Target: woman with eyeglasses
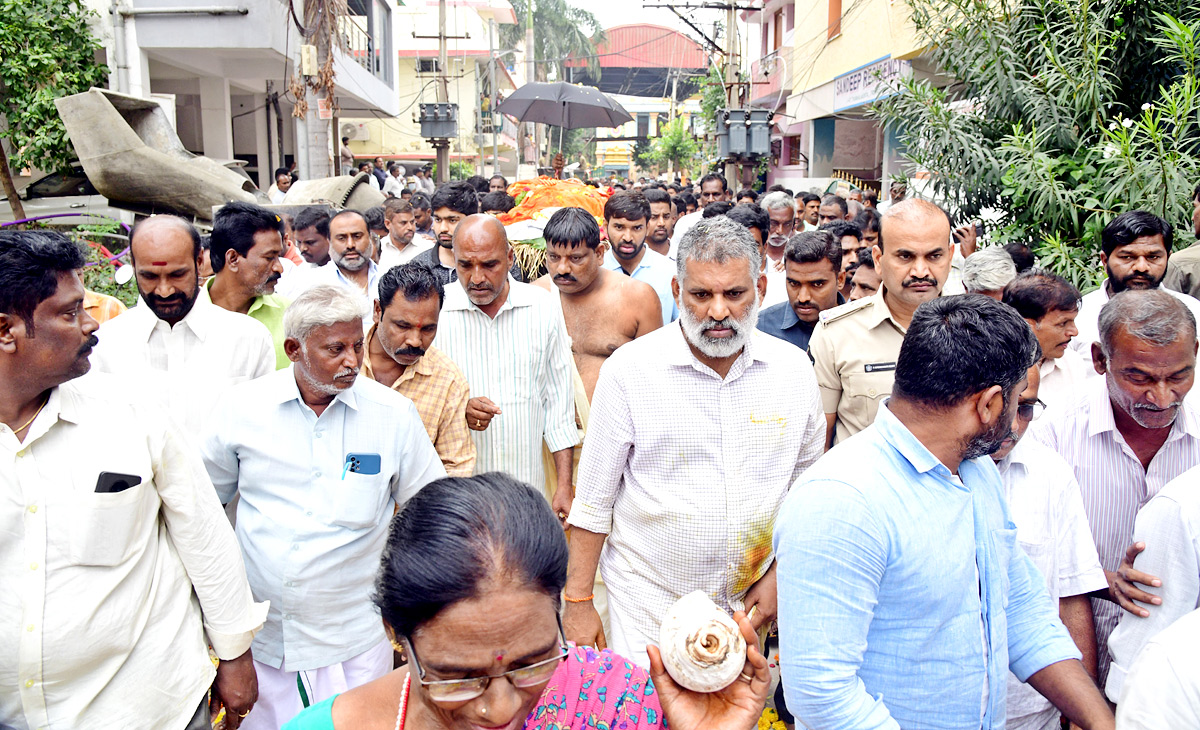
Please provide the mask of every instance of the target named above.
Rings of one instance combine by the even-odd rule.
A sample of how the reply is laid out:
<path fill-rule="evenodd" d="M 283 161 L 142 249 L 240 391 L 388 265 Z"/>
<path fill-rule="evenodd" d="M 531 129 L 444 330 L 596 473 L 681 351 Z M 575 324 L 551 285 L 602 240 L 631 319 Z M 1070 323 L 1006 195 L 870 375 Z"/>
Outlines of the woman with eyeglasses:
<path fill-rule="evenodd" d="M 540 493 L 506 475 L 493 473 L 473 477 L 440 479 L 422 489 L 393 520 L 373 596 L 395 649 L 406 654 L 408 664 L 377 680 L 312 706 L 284 726 L 284 730 L 379 730 L 596 729 L 650 730 L 668 726 L 677 730 L 748 730 L 756 726 L 768 693 L 770 675 L 753 630 L 743 614 L 734 614 L 750 648 L 741 678 L 719 693 L 699 694 L 681 688 L 665 673 L 657 648 L 649 648 L 651 673 L 606 650 L 568 645 L 563 635 L 559 615 L 569 553 L 560 523 Z"/>

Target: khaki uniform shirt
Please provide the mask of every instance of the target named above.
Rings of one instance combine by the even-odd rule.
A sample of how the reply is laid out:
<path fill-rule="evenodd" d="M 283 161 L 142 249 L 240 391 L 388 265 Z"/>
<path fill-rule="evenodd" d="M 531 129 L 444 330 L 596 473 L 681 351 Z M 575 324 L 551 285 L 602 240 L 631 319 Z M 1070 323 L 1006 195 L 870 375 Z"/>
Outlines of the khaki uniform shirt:
<path fill-rule="evenodd" d="M 872 424 L 881 402 L 891 394 L 897 359 L 906 329 L 896 322 L 884 300 L 884 286 L 875 295 L 834 308 L 817 324 L 810 342 L 809 351 L 813 360 L 824 412 L 837 415 L 835 445 Z"/>
<path fill-rule="evenodd" d="M 1172 253 L 1169 257 L 1167 271 L 1162 285 L 1170 289 L 1200 299 L 1200 241 L 1180 251 Z"/>

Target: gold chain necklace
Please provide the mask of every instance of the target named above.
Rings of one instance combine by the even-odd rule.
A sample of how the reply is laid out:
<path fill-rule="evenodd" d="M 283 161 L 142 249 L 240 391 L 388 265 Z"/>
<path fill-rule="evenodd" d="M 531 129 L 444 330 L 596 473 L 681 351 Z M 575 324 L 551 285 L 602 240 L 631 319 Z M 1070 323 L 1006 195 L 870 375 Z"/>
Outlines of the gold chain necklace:
<path fill-rule="evenodd" d="M 15 435 L 28 428 L 48 403 L 49 398 L 47 397 L 30 419 L 25 422 L 22 426 L 13 431 L 14 435 Z"/>

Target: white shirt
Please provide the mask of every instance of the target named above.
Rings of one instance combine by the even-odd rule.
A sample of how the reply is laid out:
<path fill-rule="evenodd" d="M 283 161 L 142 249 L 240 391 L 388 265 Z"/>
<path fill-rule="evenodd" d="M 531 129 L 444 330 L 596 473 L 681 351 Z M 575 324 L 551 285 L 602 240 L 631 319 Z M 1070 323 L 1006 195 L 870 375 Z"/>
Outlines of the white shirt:
<path fill-rule="evenodd" d="M 1062 458 L 1045 446 L 1031 439 L 1022 439 L 998 465 L 1012 518 L 1016 525 L 1018 543 L 1045 578 L 1051 601 L 1057 606 L 1059 599 L 1088 593 L 1107 587 L 1107 582 L 1092 537 L 1079 488 L 1070 466 Z M 1007 713 L 1007 730 L 1041 730 L 1048 726 L 1057 727 L 1058 710 L 1036 690 L 1019 680 L 1010 672 L 1008 678 Z"/>
<path fill-rule="evenodd" d="M 319 417 L 301 400 L 293 366 L 232 390 L 218 403 L 202 446 L 202 457 L 221 501 L 227 503 L 238 493 L 236 531 L 255 596 L 271 600 L 266 624 L 253 643 L 254 659 L 289 672 L 330 666 L 360 654 L 385 639 L 379 615 L 370 598 L 394 506 L 403 504 L 424 485 L 446 474 L 411 401 L 362 375 L 350 389 L 341 392 Z M 382 462 L 377 475 L 343 473 L 348 454 L 377 454 Z"/>
<path fill-rule="evenodd" d="M 0 727 L 111 728 L 183 728 L 192 717 L 215 675 L 206 644 L 211 643 L 219 657 L 232 660 L 245 652 L 267 611 L 266 604 L 255 604 L 232 531 L 196 453 L 184 447 L 162 411 L 125 398 L 110 376 L 90 375 L 55 388 L 21 444 L 6 426 L 0 425 L 0 615 Z M 136 475 L 142 482 L 117 493 L 95 493 L 100 472 Z"/>
<path fill-rule="evenodd" d="M 311 280 L 322 267 L 312 263 L 305 262 L 301 264 L 294 265 L 290 268 L 285 266 L 285 270 L 276 286 L 275 293 L 291 300 L 304 291 L 311 285 Z"/>
<path fill-rule="evenodd" d="M 786 270 L 776 270 L 774 261 L 768 258 L 765 272 L 767 279 L 767 290 L 760 307 L 764 309 L 775 304 L 789 301 L 787 291 L 787 283 Z"/>
<path fill-rule="evenodd" d="M 1166 441 L 1145 469 L 1116 427 L 1105 378 L 1091 378 L 1080 389 L 1078 399 L 1062 408 L 1049 410 L 1031 425 L 1026 438 L 1032 437 L 1050 447 L 1071 465 L 1080 487 L 1085 509 L 1101 564 L 1107 571 L 1117 569 L 1134 537 L 1134 521 L 1139 509 L 1169 482 L 1200 462 L 1200 413 L 1190 399 L 1185 399 Z M 1111 601 L 1093 599 L 1101 684 L 1107 678 L 1109 661 L 1108 638 L 1124 611 Z"/>
<path fill-rule="evenodd" d="M 1093 368 L 1089 350 L 1087 357 L 1068 346 L 1061 357 L 1044 361 L 1039 364 L 1040 385 L 1038 390 L 1039 398 L 1049 407 L 1066 407 L 1078 398 L 1079 390 L 1092 375 L 1098 375 Z"/>
<path fill-rule="evenodd" d="M 404 184 L 403 179 L 389 173 L 388 172 L 382 191 L 386 198 L 389 194 L 393 197 L 399 198 L 404 188 Z"/>
<path fill-rule="evenodd" d="M 588 432 L 581 459 L 570 524 L 607 536 L 599 566 L 608 589 L 610 614 L 639 644 L 614 649 L 635 660 L 644 656 L 645 640 L 657 640 L 660 622 L 676 599 L 695 590 L 703 590 L 724 610 L 740 610 L 745 592 L 765 573 L 773 560 L 772 534 L 775 518 L 791 485 L 824 451 L 825 423 L 814 372 L 804 350 L 756 331 L 723 380 L 693 355 L 677 322 L 621 346 L 602 366 L 593 398 Z"/>
<path fill-rule="evenodd" d="M 1194 467 L 1171 481 L 1138 512 L 1132 539 L 1146 544 L 1146 549 L 1136 557 L 1135 568 L 1161 578 L 1163 588 L 1150 588 L 1148 592 L 1160 596 L 1164 602 L 1158 606 L 1148 606 L 1150 617 L 1142 618 L 1123 611 L 1118 625 L 1109 639 L 1109 649 L 1113 658 L 1105 692 L 1115 701 L 1120 698 L 1127 671 L 1142 650 L 1147 641 L 1179 619 L 1200 607 L 1200 494 L 1197 490 L 1200 467 Z"/>
<path fill-rule="evenodd" d="M 1193 611 L 1174 623 L 1150 640 L 1138 656 L 1125 680 L 1117 708 L 1116 723 L 1117 730 L 1162 730 L 1200 727 L 1200 611 Z"/>
<path fill-rule="evenodd" d="M 413 238 L 401 251 L 392 240 L 390 235 L 381 239 L 381 250 L 378 269 L 381 276 L 395 266 L 402 265 L 410 262 L 421 253 L 432 248 L 434 244 L 432 239 L 415 233 Z M 378 298 L 377 290 L 374 298 Z"/>
<path fill-rule="evenodd" d="M 484 431 L 470 431 L 477 450 L 476 473 L 500 470 L 539 489 L 545 484 L 542 443 L 553 453 L 576 445 L 579 441 L 575 418 L 574 388 L 569 340 L 563 318 L 548 292 L 532 285 L 517 282 L 510 277 L 508 297 L 493 320 L 471 302 L 459 281 L 445 286 L 445 299 L 434 344 L 456 363 L 467 378 L 472 397 L 488 397 L 501 411 Z"/>
<path fill-rule="evenodd" d="M 1079 334 L 1071 340 L 1069 347 L 1090 359 L 1092 343 L 1100 341 L 1098 319 L 1101 311 L 1110 298 L 1108 291 L 1108 279 L 1105 279 L 1097 289 L 1083 296 L 1075 322 Z M 1182 301 L 1188 308 L 1200 323 L 1200 301 L 1188 295 L 1174 291 L 1160 285 L 1159 289 Z"/>
<path fill-rule="evenodd" d="M 229 311 L 214 305 L 208 297 L 200 295 L 186 316 L 172 327 L 158 318 L 144 303 L 103 324 L 96 333 L 100 341 L 90 360 L 95 370 L 120 376 L 129 382 L 131 390 L 140 398 L 149 398 L 164 404 L 186 438 L 193 439 L 202 431 L 213 404 L 222 391 L 236 384 L 263 376 L 275 371 L 275 352 L 271 334 L 265 325 L 244 314 Z"/>
<path fill-rule="evenodd" d="M 702 219 L 703 208 L 698 208 L 694 212 L 685 214 L 677 219 L 672 233 L 670 250 L 668 256 L 673 260 L 677 258 L 678 245 L 683 236 L 697 223 Z"/>

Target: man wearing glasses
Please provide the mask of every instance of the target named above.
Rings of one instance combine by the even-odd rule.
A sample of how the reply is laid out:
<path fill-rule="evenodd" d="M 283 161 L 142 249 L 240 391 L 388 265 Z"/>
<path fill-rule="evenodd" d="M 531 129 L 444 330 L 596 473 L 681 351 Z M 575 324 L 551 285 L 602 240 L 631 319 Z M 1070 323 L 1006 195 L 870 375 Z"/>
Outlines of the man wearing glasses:
<path fill-rule="evenodd" d="M 1059 616 L 1082 654 L 1085 669 L 1095 678 L 1097 653 L 1092 611 L 1088 593 L 1107 588 L 1107 581 L 1094 545 L 1079 488 L 1070 465 L 1052 450 L 1032 439 L 1021 440 L 1030 423 L 1041 415 L 1045 405 L 1038 398 L 1040 381 L 1039 368 L 1036 364 L 1028 372 L 1028 386 L 1019 394 L 1016 416 L 1009 436 L 992 456 L 1001 474 L 1005 494 L 1017 532 L 1017 540 L 1045 578 L 1051 600 L 1057 602 Z M 1007 713 L 1009 730 L 1040 730 L 1059 727 L 1059 711 L 1045 698 L 1010 672 L 1008 678 Z"/>

